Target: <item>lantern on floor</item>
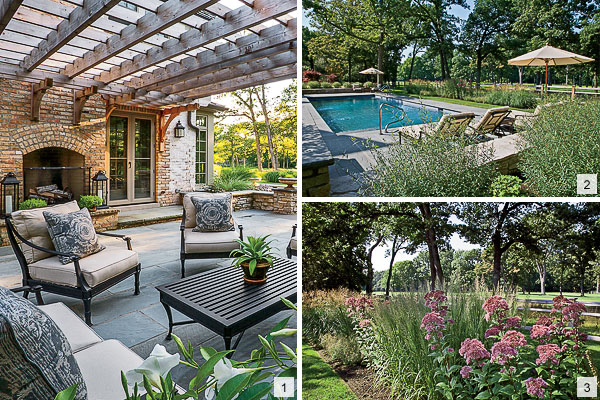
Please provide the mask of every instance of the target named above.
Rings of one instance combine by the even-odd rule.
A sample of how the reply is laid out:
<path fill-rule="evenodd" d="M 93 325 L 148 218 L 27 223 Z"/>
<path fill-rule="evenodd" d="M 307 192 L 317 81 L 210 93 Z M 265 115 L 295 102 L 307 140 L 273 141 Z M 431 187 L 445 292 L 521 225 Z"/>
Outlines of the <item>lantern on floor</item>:
<path fill-rule="evenodd" d="M 185 133 L 185 127 L 181 124 L 179 120 L 178 120 L 176 125 L 174 128 L 174 135 L 176 138 L 180 138 L 184 137 Z"/>
<path fill-rule="evenodd" d="M 108 177 L 106 176 L 104 171 L 98 171 L 92 179 L 92 195 L 96 195 L 102 199 L 102 204 L 96 208 L 103 209 L 108 208 L 107 203 Z"/>
<path fill-rule="evenodd" d="M 17 210 L 19 205 L 20 182 L 16 176 L 13 172 L 9 172 L 0 182 L 0 200 L 2 204 L 2 210 L 1 208 L 2 215 L 8 215 Z"/>

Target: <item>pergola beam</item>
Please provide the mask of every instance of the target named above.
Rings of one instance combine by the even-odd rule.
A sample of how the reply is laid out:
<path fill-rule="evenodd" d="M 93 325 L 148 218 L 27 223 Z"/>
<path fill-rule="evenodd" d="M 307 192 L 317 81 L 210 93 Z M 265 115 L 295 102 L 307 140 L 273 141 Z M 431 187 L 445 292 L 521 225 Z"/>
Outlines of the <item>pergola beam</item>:
<path fill-rule="evenodd" d="M 56 31 L 52 31 L 48 36 L 46 40 L 42 41 L 21 63 L 21 67 L 30 72 L 81 32 L 97 20 L 115 5 L 119 3 L 119 0 L 85 0 L 82 7 L 75 8 L 70 14 L 68 19 L 64 19 L 58 26 Z"/>
<path fill-rule="evenodd" d="M 24 0 L 0 0 L 0 35 L 4 31 L 10 21 L 23 1 Z"/>
<path fill-rule="evenodd" d="M 132 78 L 128 84 L 129 86 L 151 90 L 158 90 L 163 87 L 195 77 L 218 69 L 237 65 L 260 58 L 286 51 L 296 46 L 292 44 L 296 39 L 296 29 L 286 28 L 277 25 L 261 31 L 260 35 L 252 34 L 238 39 L 235 44 L 224 44 L 216 47 L 214 52 L 205 51 L 200 53 L 195 57 L 188 57 L 177 63 L 171 64 L 164 68 L 160 68 L 144 75 L 139 78 Z"/>
<path fill-rule="evenodd" d="M 296 0 L 255 0 L 253 9 L 243 6 L 228 13 L 226 19 L 214 19 L 205 23 L 198 29 L 192 29 L 182 34 L 180 39 L 171 39 L 166 41 L 159 47 L 155 47 L 149 50 L 145 54 L 136 56 L 133 60 L 127 60 L 118 67 L 114 67 L 100 75 L 100 81 L 109 83 L 154 65 L 211 43 L 220 39 L 271 19 L 288 13 L 296 9 L 297 5 Z"/>
<path fill-rule="evenodd" d="M 258 72 L 226 81 L 212 84 L 191 90 L 180 94 L 186 97 L 195 99 L 229 92 L 254 86 L 270 83 L 287 79 L 292 79 L 296 77 L 297 72 L 295 64 L 286 67 L 276 68 L 271 70 Z"/>
<path fill-rule="evenodd" d="M 220 70 L 204 75 L 200 77 L 183 82 L 163 88 L 162 92 L 166 94 L 178 94 L 187 97 L 192 97 L 186 94 L 186 92 L 196 90 L 201 87 L 234 79 L 259 72 L 281 67 L 295 65 L 296 63 L 296 52 L 292 50 L 285 53 L 278 54 L 270 57 L 253 61 L 233 67 Z"/>
<path fill-rule="evenodd" d="M 104 43 L 98 46 L 93 50 L 88 52 L 82 57 L 78 59 L 72 64 L 67 65 L 61 72 L 71 78 L 78 75 L 103 62 L 159 32 L 194 14 L 198 11 L 208 6 L 217 2 L 219 0 L 169 0 L 158 7 L 156 13 L 149 13 L 138 19 L 137 23 L 128 26 L 123 29 L 120 34 L 113 35 Z"/>

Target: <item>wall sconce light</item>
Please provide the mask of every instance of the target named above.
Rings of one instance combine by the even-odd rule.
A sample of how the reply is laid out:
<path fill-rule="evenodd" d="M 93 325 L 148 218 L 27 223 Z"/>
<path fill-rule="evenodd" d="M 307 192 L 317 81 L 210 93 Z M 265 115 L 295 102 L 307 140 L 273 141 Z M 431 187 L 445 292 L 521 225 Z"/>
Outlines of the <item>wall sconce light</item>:
<path fill-rule="evenodd" d="M 177 121 L 177 123 L 174 129 L 174 135 L 176 138 L 180 138 L 184 137 L 185 131 L 185 127 L 179 122 L 181 121 Z"/>

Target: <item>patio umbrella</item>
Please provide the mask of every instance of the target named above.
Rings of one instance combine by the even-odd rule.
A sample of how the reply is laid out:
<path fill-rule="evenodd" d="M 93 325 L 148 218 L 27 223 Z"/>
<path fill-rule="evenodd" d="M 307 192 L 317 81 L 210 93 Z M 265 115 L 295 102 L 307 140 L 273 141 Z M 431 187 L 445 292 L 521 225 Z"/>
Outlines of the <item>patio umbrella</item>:
<path fill-rule="evenodd" d="M 379 75 L 383 74 L 385 73 L 375 68 L 372 67 L 367 69 L 359 72 L 361 73 L 359 74 L 366 74 L 373 75 L 377 75 L 377 85 L 379 88 Z"/>
<path fill-rule="evenodd" d="M 548 65 L 562 65 L 579 64 L 594 61 L 594 59 L 580 55 L 547 45 L 541 48 L 512 59 L 508 61 L 508 65 L 525 66 L 546 66 L 545 87 L 545 98 L 547 102 L 548 71 Z"/>

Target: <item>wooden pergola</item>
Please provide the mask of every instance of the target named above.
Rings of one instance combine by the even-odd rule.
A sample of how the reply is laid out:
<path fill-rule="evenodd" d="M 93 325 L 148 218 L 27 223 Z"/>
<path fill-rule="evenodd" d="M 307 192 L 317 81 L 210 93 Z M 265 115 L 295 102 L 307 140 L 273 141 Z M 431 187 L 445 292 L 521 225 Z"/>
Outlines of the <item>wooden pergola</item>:
<path fill-rule="evenodd" d="M 0 0 L 0 77 L 33 83 L 31 118 L 39 118 L 39 107 L 47 90 L 53 86 L 72 89 L 74 98 L 74 123 L 78 124 L 85 101 L 93 94 L 100 93 L 107 103 L 107 112 L 118 105 L 161 109 L 167 116 L 182 110 L 196 99 L 243 88 L 295 77 L 297 37 L 296 0 L 102 0 Z"/>

